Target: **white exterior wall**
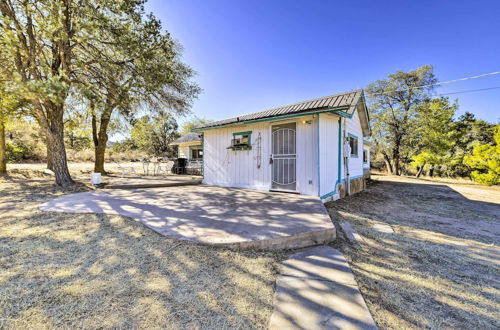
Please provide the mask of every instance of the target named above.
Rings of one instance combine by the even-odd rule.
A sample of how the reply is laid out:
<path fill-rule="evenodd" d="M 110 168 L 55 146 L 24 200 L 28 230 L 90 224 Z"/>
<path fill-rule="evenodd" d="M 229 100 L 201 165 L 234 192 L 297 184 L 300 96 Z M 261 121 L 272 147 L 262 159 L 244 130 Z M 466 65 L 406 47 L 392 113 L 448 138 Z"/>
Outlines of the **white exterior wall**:
<path fill-rule="evenodd" d="M 346 120 L 346 127 L 347 131 L 345 132 L 355 135 L 358 139 L 358 158 L 353 157 L 349 157 L 349 173 L 351 179 L 355 178 L 359 178 L 363 176 L 363 157 L 362 159 L 363 151 L 363 135 L 360 121 L 358 112 L 357 110 L 353 113 L 352 118 Z"/>
<path fill-rule="evenodd" d="M 201 146 L 201 142 L 199 141 L 197 142 L 190 142 L 180 143 L 178 146 L 178 158 L 183 158 L 190 159 L 190 146 Z"/>
<path fill-rule="evenodd" d="M 342 158 L 343 146 L 339 141 L 350 133 L 358 137 L 358 158 L 348 157 L 350 179 L 363 177 L 363 169 L 369 167 L 369 163 L 363 165 L 363 149 L 370 149 L 363 144 L 363 135 L 359 115 L 356 109 L 351 118 L 343 118 L 329 113 L 272 122 L 265 122 L 214 129 L 204 131 L 204 178 L 203 183 L 207 184 L 264 190 L 269 190 L 271 186 L 271 166 L 269 159 L 271 152 L 271 125 L 281 123 L 296 122 L 297 126 L 296 140 L 297 146 L 297 191 L 302 194 L 319 196 L 324 200 L 331 198 L 338 198 L 339 169 L 340 165 L 340 182 L 345 181 L 345 172 Z M 231 143 L 234 133 L 252 131 L 251 140 L 252 150 L 233 151 L 227 148 Z M 261 167 L 257 167 L 258 150 L 256 142 L 260 132 L 261 136 Z M 339 133 L 339 123 L 341 119 L 341 124 Z"/>
<path fill-rule="evenodd" d="M 328 114 L 320 114 L 319 129 L 320 171 L 320 190 L 319 194 L 323 199 L 336 194 L 336 185 L 339 181 L 339 116 Z M 342 167 L 342 163 L 340 163 L 340 167 Z"/>
<path fill-rule="evenodd" d="M 271 165 L 269 161 L 271 150 L 271 125 L 281 123 L 296 122 L 297 126 L 296 138 L 297 146 L 297 191 L 302 194 L 311 195 L 318 195 L 317 150 L 317 128 L 316 119 L 309 117 L 298 117 L 291 120 L 284 120 L 273 122 L 265 122 L 208 130 L 204 131 L 204 178 L 203 183 L 208 184 L 265 190 L 269 190 L 271 186 Z M 226 148 L 231 144 L 234 132 L 252 131 L 251 140 L 252 149 L 235 151 Z M 257 166 L 259 153 L 257 141 L 260 132 L 261 137 L 260 168 Z M 311 121 L 306 124 L 302 121 Z"/>

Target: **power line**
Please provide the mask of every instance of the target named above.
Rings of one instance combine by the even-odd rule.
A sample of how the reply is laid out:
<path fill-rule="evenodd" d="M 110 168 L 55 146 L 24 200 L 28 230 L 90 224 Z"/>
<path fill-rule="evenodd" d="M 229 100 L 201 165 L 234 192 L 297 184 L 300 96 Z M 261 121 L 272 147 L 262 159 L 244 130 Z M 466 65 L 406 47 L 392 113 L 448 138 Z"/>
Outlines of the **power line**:
<path fill-rule="evenodd" d="M 500 89 L 500 86 L 496 86 L 498 87 L 493 87 L 477 89 L 469 90 L 460 91 L 447 93 L 442 93 L 436 95 L 438 96 L 448 95 L 457 94 L 473 92 L 483 91 L 487 90 Z"/>
<path fill-rule="evenodd" d="M 495 71 L 497 72 L 492 72 L 478 75 L 474 76 L 467 77 L 441 82 L 414 87 L 403 89 L 397 90 L 378 93 L 374 93 L 366 94 L 368 96 L 376 96 L 393 93 L 397 92 L 408 91 L 414 89 L 419 89 L 433 86 L 437 86 L 441 85 L 454 83 L 457 82 L 480 78 L 488 76 L 496 75 L 500 74 L 500 71 Z"/>

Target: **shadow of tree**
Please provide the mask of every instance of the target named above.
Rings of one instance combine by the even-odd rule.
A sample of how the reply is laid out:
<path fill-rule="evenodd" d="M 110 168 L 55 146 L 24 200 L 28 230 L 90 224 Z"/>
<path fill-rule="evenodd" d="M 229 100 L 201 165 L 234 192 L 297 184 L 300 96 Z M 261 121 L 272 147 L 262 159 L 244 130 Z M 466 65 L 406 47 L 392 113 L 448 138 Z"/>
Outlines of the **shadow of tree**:
<path fill-rule="evenodd" d="M 498 279 L 500 260 L 499 235 L 500 205 L 469 199 L 445 184 L 438 184 L 386 181 L 382 178 L 366 191 L 326 205 L 334 222 L 349 221 L 363 237 L 366 243 L 362 248 L 345 243 L 337 243 L 350 262 L 361 290 L 379 327 L 402 328 L 414 327 L 435 328 L 453 327 L 461 328 L 473 325 L 485 329 L 498 329 L 500 314 L 498 309 L 499 303 L 500 283 Z M 381 223 L 390 224 L 396 233 L 388 234 L 373 231 L 373 225 Z"/>
<path fill-rule="evenodd" d="M 0 186 L 0 203 L 12 199 L 21 201 L 3 210 L 0 220 L 0 328 L 41 328 L 67 327 L 90 328 L 265 328 L 272 309 L 274 285 L 279 263 L 284 256 L 284 252 L 236 251 L 199 245 L 167 238 L 148 229 L 141 224 L 122 216 L 102 214 L 76 214 L 45 212 L 37 210 L 38 203 L 66 192 L 60 190 L 45 194 L 47 183 L 23 181 Z"/>

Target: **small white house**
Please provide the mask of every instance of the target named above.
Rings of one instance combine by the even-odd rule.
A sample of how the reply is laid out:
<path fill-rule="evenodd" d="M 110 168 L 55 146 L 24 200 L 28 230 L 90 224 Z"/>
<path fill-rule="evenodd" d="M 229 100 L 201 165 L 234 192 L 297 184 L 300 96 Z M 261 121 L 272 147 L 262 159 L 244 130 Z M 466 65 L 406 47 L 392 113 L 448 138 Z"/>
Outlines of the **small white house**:
<path fill-rule="evenodd" d="M 203 159 L 202 139 L 201 138 L 200 133 L 190 132 L 173 141 L 172 145 L 178 145 L 178 158 L 182 158 L 191 161 L 202 161 Z"/>
<path fill-rule="evenodd" d="M 324 201 L 336 199 L 361 190 L 365 187 L 365 178 L 369 172 L 369 144 L 364 140 L 370 136 L 369 117 L 362 89 L 350 92 L 297 103 L 211 123 L 202 127 L 197 127 L 194 131 L 203 133 L 202 141 L 204 158 L 203 165 L 203 183 L 224 186 L 288 192 L 319 196 Z"/>
<path fill-rule="evenodd" d="M 201 133 L 191 132 L 184 135 L 172 142 L 172 145 L 178 145 L 178 151 L 177 160 L 174 166 L 174 172 L 178 174 L 183 174 L 202 175 L 203 151 Z"/>

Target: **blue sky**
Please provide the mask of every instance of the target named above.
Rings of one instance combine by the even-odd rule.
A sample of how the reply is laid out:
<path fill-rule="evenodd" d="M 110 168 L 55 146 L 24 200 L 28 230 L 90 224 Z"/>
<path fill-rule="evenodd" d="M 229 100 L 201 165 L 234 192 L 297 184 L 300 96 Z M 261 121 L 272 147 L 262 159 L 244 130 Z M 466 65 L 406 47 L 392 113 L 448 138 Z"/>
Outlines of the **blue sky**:
<path fill-rule="evenodd" d="M 193 113 L 201 117 L 215 120 L 305 100 L 360 88 L 397 70 L 410 70 L 426 64 L 433 64 L 437 78 L 443 81 L 486 73 L 500 70 L 500 1 L 412 1 L 408 0 L 388 1 L 289 1 L 169 0 L 149 0 L 145 8 L 162 21 L 163 26 L 184 46 L 184 60 L 198 72 L 196 80 L 204 91 L 193 106 Z M 500 119 L 500 89 L 488 91 L 451 95 L 451 99 L 459 99 L 459 115 L 468 110 L 485 120 L 497 123 Z M 500 86 L 500 75 L 442 86 L 436 92 L 443 93 Z"/>

